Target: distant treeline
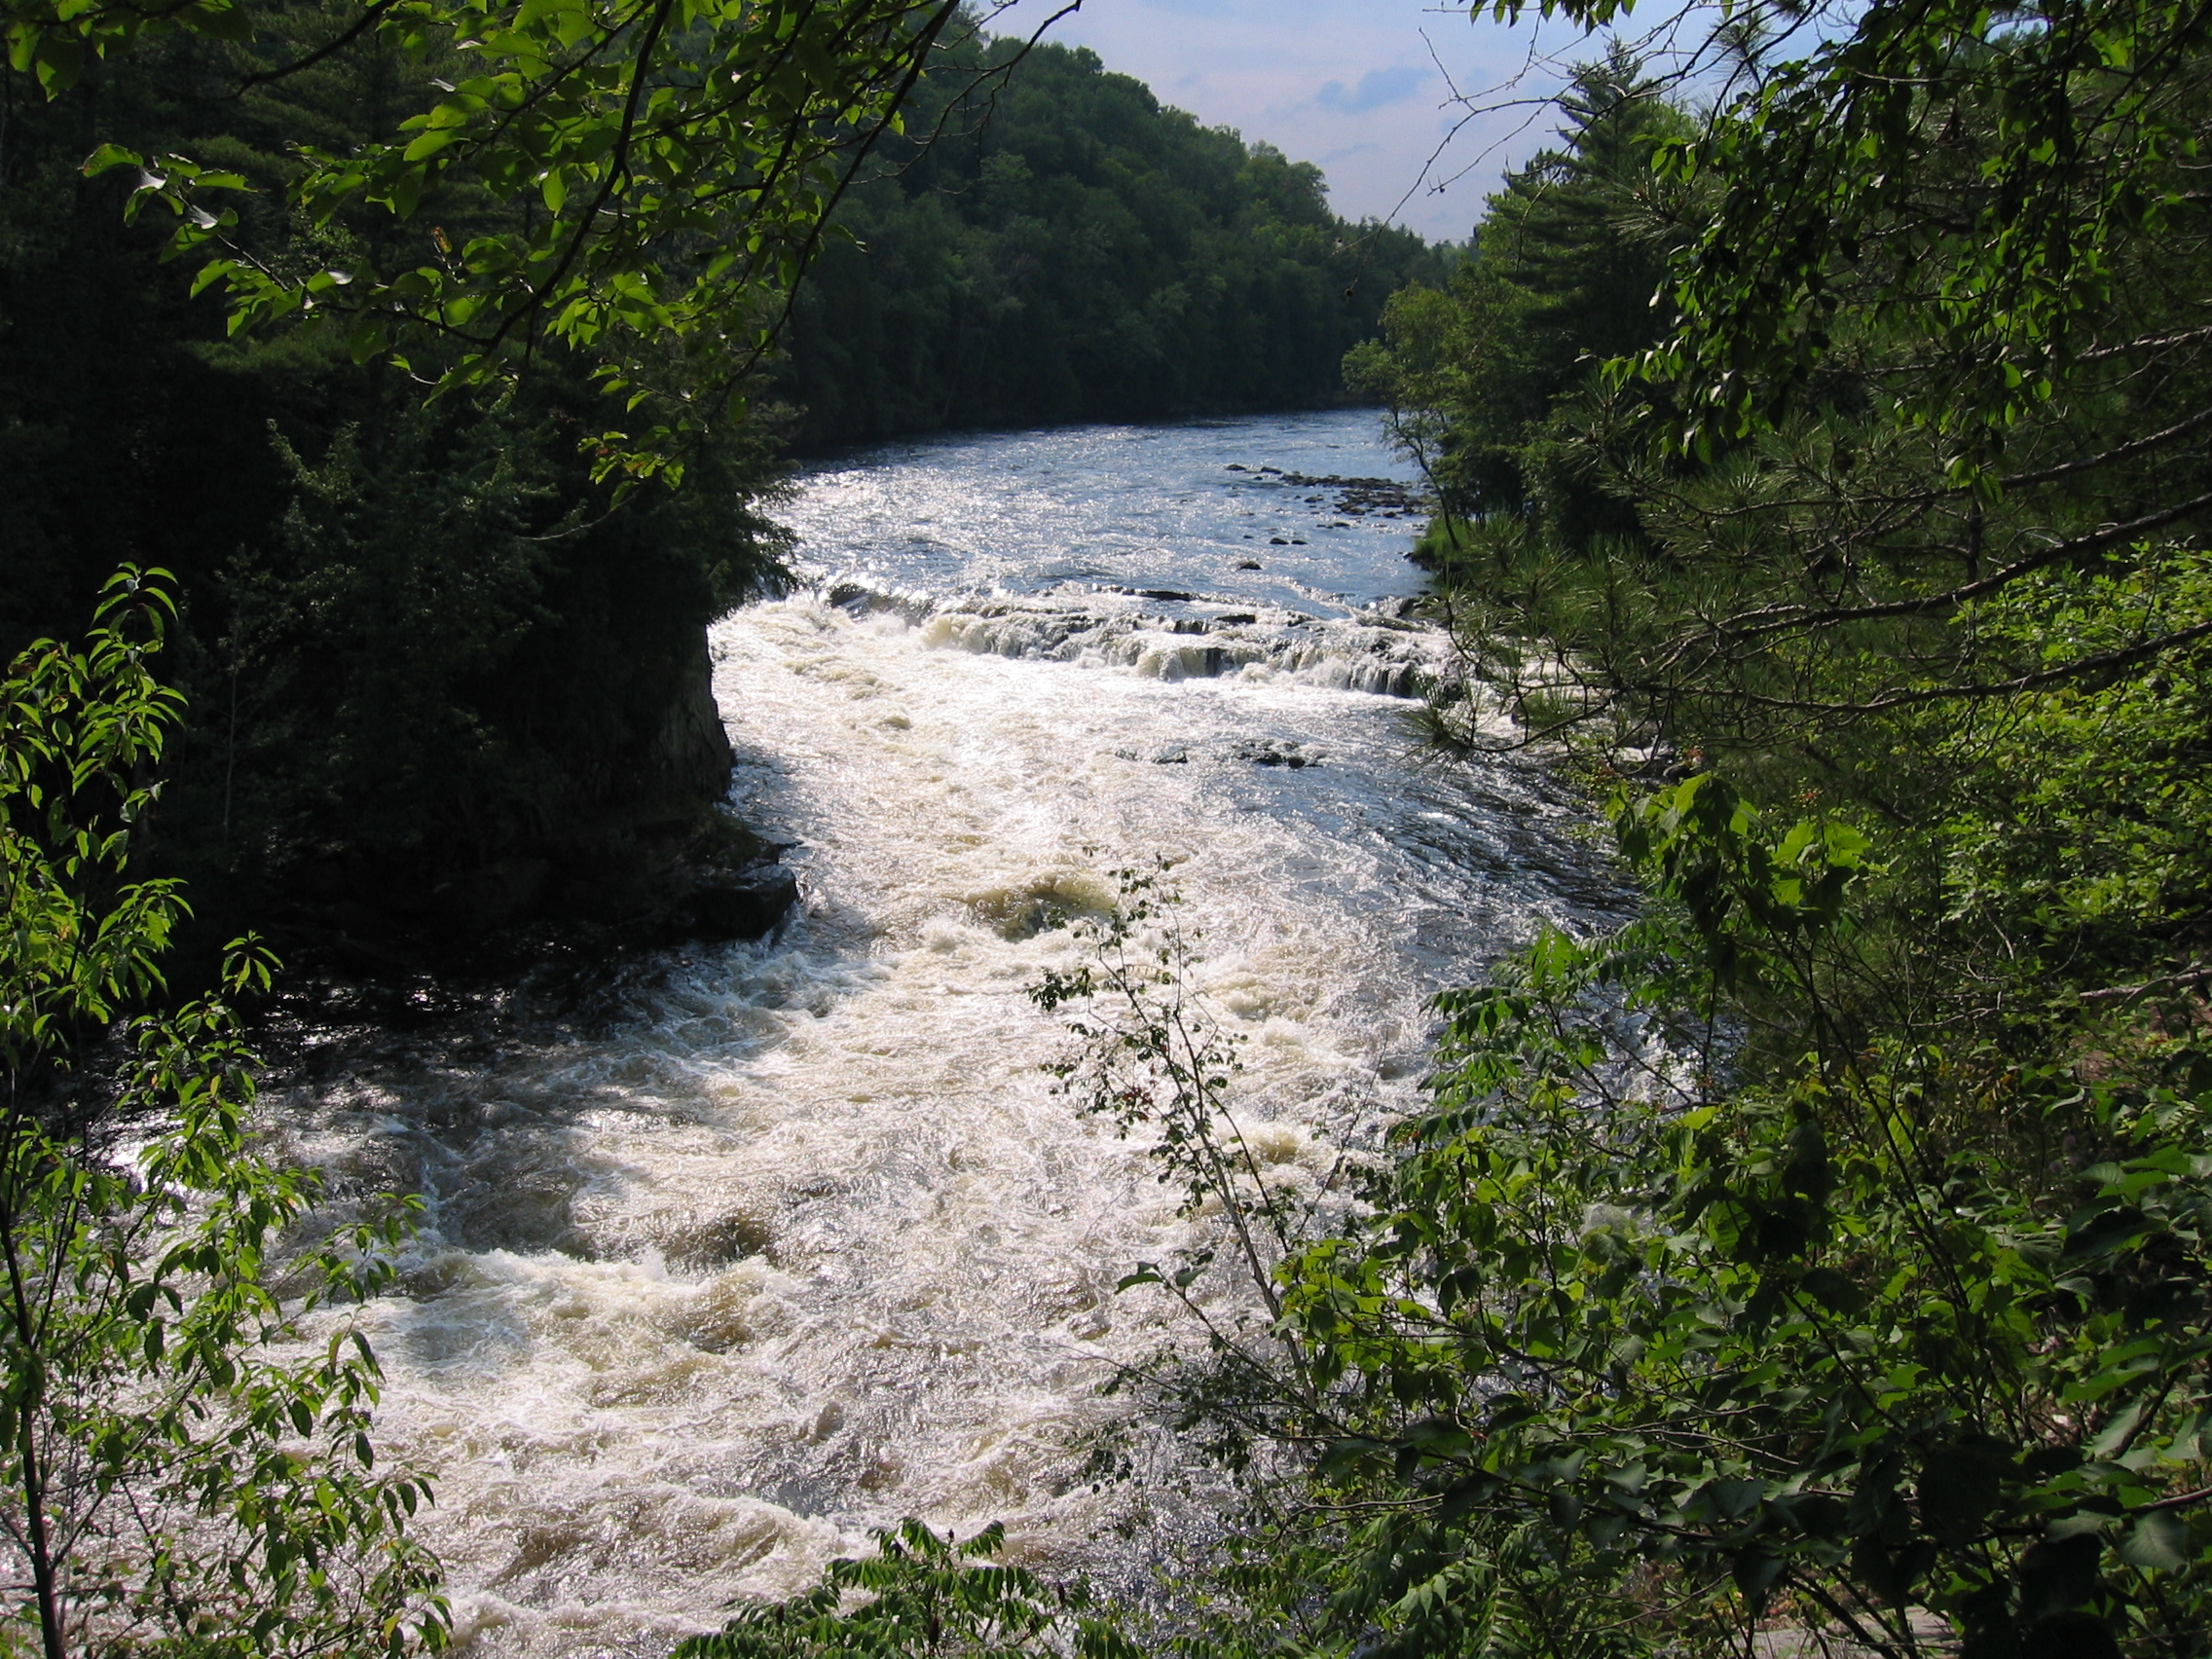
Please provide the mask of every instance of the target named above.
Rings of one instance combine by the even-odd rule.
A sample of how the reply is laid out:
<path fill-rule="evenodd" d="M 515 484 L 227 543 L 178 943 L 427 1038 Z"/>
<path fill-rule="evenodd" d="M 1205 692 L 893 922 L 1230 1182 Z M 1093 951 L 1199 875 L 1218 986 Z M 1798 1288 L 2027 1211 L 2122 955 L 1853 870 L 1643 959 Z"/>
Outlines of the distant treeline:
<path fill-rule="evenodd" d="M 927 429 L 1167 418 L 1199 413 L 1322 404 L 1344 398 L 1343 355 L 1375 333 L 1385 299 L 1409 280 L 1441 281 L 1456 254 L 1397 228 L 1346 222 L 1329 211 L 1321 169 L 1163 106 L 1140 81 L 1107 71 L 1092 52 L 1041 44 L 1019 58 L 1020 42 L 1003 39 L 949 48 L 908 116 L 909 148 L 856 193 L 840 217 L 855 240 L 830 245 L 802 288 L 777 390 L 799 408 L 793 438 L 803 449 Z"/>

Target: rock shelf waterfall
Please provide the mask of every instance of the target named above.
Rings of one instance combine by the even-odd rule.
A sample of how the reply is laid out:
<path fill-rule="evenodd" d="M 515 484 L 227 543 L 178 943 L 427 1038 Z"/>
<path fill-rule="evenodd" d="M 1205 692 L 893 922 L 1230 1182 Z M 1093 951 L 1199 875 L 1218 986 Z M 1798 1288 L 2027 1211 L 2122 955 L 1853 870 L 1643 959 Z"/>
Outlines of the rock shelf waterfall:
<path fill-rule="evenodd" d="M 778 939 L 614 964 L 581 1004 L 526 985 L 499 1008 L 410 1031 L 350 1036 L 274 1097 L 303 1153 L 349 1182 L 423 1192 L 428 1207 L 402 1294 L 373 1309 L 391 1450 L 442 1469 L 430 1536 L 450 1564 L 459 1630 L 487 1652 L 658 1652 L 742 1593 L 788 1593 L 902 1514 L 966 1530 L 1002 1518 L 1022 1560 L 1080 1565 L 1119 1498 L 1079 1480 L 1082 1430 L 1118 1406 L 1095 1393 L 1112 1361 L 1149 1348 L 1157 1309 L 1113 1288 L 1131 1264 L 1171 1250 L 1185 1227 L 1139 1147 L 1078 1116 L 1039 1070 L 1068 1040 L 1023 994 L 1047 967 L 1073 968 L 1083 948 L 1059 918 L 1112 902 L 1112 869 L 1166 857 L 1202 942 L 1201 989 L 1248 1042 L 1240 1097 L 1262 1155 L 1300 1180 L 1417 1100 L 1435 987 L 1464 978 L 1539 917 L 1584 914 L 1604 894 L 1559 796 L 1525 766 L 1437 767 L 1414 756 L 1403 696 L 1449 665 L 1437 635 L 1400 614 L 1421 579 L 1404 558 L 1415 525 L 1374 416 L 1356 411 L 1180 426 L 992 435 L 890 449 L 811 473 L 791 509 L 808 586 L 718 625 L 716 693 L 740 756 L 732 805 L 792 849 L 804 904 Z"/>

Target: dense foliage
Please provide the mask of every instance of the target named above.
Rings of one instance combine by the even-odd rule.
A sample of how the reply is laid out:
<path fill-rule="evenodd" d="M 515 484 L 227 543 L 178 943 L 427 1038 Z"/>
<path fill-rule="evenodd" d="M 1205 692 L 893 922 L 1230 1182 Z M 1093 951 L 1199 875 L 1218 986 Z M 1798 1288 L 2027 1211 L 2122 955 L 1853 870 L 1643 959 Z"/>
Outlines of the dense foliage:
<path fill-rule="evenodd" d="M 1442 277 L 1445 255 L 1409 233 L 1375 223 L 1348 225 L 1328 210 L 1321 171 L 1161 105 L 1137 80 L 1107 72 L 1090 52 L 1041 44 L 1013 65 L 1019 43 L 965 41 L 942 52 L 913 99 L 907 129 L 933 141 L 886 141 L 883 175 L 856 188 L 839 216 L 856 240 L 828 247 L 801 292 L 777 390 L 800 406 L 796 437 L 805 447 L 940 427 L 1154 419 L 1227 410 L 1293 407 L 1341 400 L 1343 353 L 1374 332 L 1383 300 L 1413 276 Z"/>
<path fill-rule="evenodd" d="M 2212 1314 L 2203 1296 L 2212 1198 L 2200 1058 L 2161 1042 L 2118 1075 L 2010 1058 L 1957 1032 L 1950 1046 L 1860 1029 L 1825 993 L 1862 973 L 1865 940 L 1846 925 L 1851 890 L 1871 873 L 1864 837 L 1830 820 L 1777 833 L 1710 774 L 1619 815 L 1666 908 L 1612 939 L 1541 938 L 1480 989 L 1454 997 L 1435 1114 L 1408 1126 L 1376 1215 L 1290 1265 L 1287 1323 L 1314 1352 L 1317 1381 L 1351 1406 L 1323 1468 L 1357 1491 L 1363 1462 L 1408 1495 L 1391 1518 L 1364 1530 L 1346 1599 L 1396 1629 L 1403 1651 L 1446 1649 L 1471 1618 L 1523 1622 L 1512 1576 L 1571 1580 L 1582 1603 L 1569 1627 L 1630 1650 L 1675 1639 L 1729 1646 L 1760 1619 L 1815 1627 L 1884 1652 L 1910 1649 L 1920 1607 L 1977 1653 L 2182 1652 L 2206 1627 L 2200 1497 Z M 1786 1051 L 1748 1064 L 1744 1038 L 1709 1018 L 1749 1005 L 1798 1014 Z"/>
<path fill-rule="evenodd" d="M 1005 1543 L 1003 1526 L 993 1524 L 963 1543 L 910 1519 L 875 1535 L 875 1556 L 833 1561 L 815 1588 L 790 1600 L 745 1606 L 720 1632 L 680 1642 L 671 1659 L 830 1659 L 834 1656 L 940 1655 L 946 1659 L 1025 1659 L 1041 1653 L 1073 1653 L 1081 1659 L 1136 1659 L 1136 1651 L 1105 1622 L 1088 1612 L 1088 1598 L 1079 1587 L 1051 1585 L 1024 1567 L 993 1564 Z"/>

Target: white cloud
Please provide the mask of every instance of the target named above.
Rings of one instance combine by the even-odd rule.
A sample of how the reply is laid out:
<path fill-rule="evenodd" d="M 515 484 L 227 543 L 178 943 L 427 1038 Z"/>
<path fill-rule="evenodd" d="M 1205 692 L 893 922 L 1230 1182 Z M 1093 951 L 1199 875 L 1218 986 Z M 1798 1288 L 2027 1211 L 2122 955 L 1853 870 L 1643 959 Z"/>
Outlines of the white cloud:
<path fill-rule="evenodd" d="M 1521 104 L 1473 117 L 1453 95 L 1492 92 L 1530 62 L 1537 28 L 1470 21 L 1465 10 L 1439 9 L 1437 0 L 1086 0 L 1082 10 L 1054 24 L 1046 38 L 1092 48 L 1110 69 L 1133 75 L 1208 125 L 1227 126 L 1326 168 L 1335 209 L 1349 218 L 1385 217 L 1436 238 L 1464 239 L 1502 168 L 1543 146 L 1557 121 L 1539 102 L 1557 83 L 1531 76 L 1518 90 Z M 1056 0 L 1016 0 L 994 26 L 1003 33 L 1033 29 L 1057 8 Z M 1573 37 L 1553 26 L 1540 37 L 1546 53 L 1571 49 Z"/>
<path fill-rule="evenodd" d="M 1328 82 L 1320 90 L 1314 101 L 1322 107 L 1349 115 L 1361 114 L 1400 102 L 1410 97 L 1432 78 L 1433 71 L 1425 66 L 1403 65 L 1387 69 L 1371 70 L 1362 76 L 1356 86 L 1347 92 L 1341 80 Z"/>

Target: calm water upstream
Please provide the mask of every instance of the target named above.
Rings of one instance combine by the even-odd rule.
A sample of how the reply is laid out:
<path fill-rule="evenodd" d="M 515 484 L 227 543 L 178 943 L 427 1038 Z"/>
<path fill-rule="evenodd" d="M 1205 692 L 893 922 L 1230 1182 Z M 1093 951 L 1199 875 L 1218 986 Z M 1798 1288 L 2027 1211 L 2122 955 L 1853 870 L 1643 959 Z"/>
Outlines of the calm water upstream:
<path fill-rule="evenodd" d="M 374 1309 L 393 1446 L 443 1469 L 431 1536 L 450 1564 L 460 1629 L 490 1652 L 658 1651 L 741 1593 L 790 1593 L 876 1526 L 909 1513 L 965 1530 L 1002 1518 L 1025 1560 L 1076 1564 L 1123 1497 L 1079 1482 L 1079 1436 L 1115 1405 L 1094 1393 L 1112 1361 L 1151 1346 L 1150 1304 L 1112 1293 L 1118 1276 L 1185 1236 L 1139 1148 L 1076 1116 L 1038 1070 L 1067 1040 L 1022 994 L 1044 970 L 1082 958 L 1066 928 L 1036 929 L 1048 908 L 1107 903 L 1114 867 L 1167 857 L 1203 940 L 1202 988 L 1248 1043 L 1242 1105 L 1264 1153 L 1297 1180 L 1416 1100 L 1432 989 L 1463 978 L 1540 917 L 1584 914 L 1604 894 L 1557 794 L 1522 766 L 1438 769 L 1412 760 L 1403 694 L 1439 660 L 1436 636 L 1396 616 L 1420 575 L 1404 558 L 1415 525 L 1378 494 L 1299 479 L 1404 477 L 1371 415 L 1354 411 L 1179 426 L 995 435 L 887 449 L 814 471 L 790 512 L 809 588 L 730 616 L 714 630 L 718 698 L 740 756 L 733 803 L 793 851 L 804 909 L 775 941 L 679 951 L 617 967 L 585 1006 L 523 992 L 483 1017 L 348 1045 L 284 1102 L 307 1153 L 355 1180 L 414 1187 L 430 1206 L 403 1296 Z"/>

